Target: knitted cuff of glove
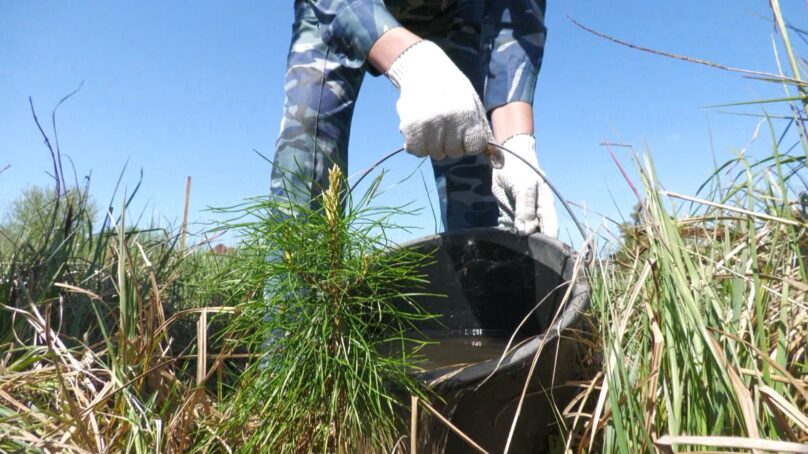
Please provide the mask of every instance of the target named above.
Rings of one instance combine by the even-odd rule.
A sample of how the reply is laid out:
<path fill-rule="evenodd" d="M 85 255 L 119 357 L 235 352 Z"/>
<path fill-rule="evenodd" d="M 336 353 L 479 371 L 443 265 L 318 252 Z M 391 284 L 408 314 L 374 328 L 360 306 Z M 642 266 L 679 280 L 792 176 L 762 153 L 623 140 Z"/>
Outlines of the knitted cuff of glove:
<path fill-rule="evenodd" d="M 515 133 L 502 142 L 502 146 L 507 146 L 504 144 L 506 144 L 513 139 L 519 136 L 526 136 L 535 139 L 534 135 L 529 133 Z"/>
<path fill-rule="evenodd" d="M 408 69 L 412 66 L 410 63 L 413 58 L 413 54 L 434 54 L 436 51 L 442 55 L 443 52 L 436 44 L 428 40 L 422 40 L 413 44 L 404 50 L 394 61 L 388 70 L 385 74 L 399 90 L 401 87 L 401 82 L 407 77 Z"/>

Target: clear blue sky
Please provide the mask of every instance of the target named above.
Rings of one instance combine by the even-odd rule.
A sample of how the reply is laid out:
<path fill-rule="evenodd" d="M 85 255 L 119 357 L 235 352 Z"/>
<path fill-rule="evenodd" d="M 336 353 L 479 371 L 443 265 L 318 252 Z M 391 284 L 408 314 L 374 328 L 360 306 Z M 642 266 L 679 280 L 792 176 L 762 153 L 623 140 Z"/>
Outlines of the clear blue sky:
<path fill-rule="evenodd" d="M 158 221 L 180 223 L 186 175 L 192 176 L 191 221 L 201 222 L 211 218 L 205 207 L 231 205 L 246 197 L 267 193 L 270 167 L 251 150 L 272 156 L 280 121 L 285 63 L 292 23 L 292 1 L 82 1 L 0 1 L 0 168 L 12 166 L 0 175 L 0 207 L 6 206 L 25 186 L 49 184 L 50 159 L 31 118 L 27 98 L 30 94 L 43 120 L 60 98 L 84 81 L 84 88 L 59 110 L 58 122 L 62 151 L 72 160 L 80 177 L 92 172 L 94 198 L 106 204 L 121 168 L 129 161 L 125 182 L 134 187 L 141 168 L 144 175 L 137 206 Z M 567 15 L 603 32 L 646 46 L 755 70 L 776 71 L 772 48 L 772 28 L 767 0 L 749 0 L 681 2 L 550 0 L 547 21 L 550 32 L 536 96 L 536 127 L 540 164 L 568 199 L 616 217 L 615 202 L 626 214 L 636 201 L 600 141 L 627 142 L 652 153 L 662 180 L 670 190 L 692 192 L 712 170 L 709 130 L 719 162 L 729 157 L 750 140 L 756 120 L 703 110 L 704 106 L 783 95 L 782 89 L 733 74 L 631 50 L 589 35 L 573 26 Z M 394 107 L 396 92 L 384 77 L 366 79 L 356 111 L 351 143 L 351 172 L 358 171 L 402 142 Z M 389 189 L 382 202 L 428 204 L 420 176 Z M 419 160 L 404 154 L 389 162 L 388 186 L 417 168 Z M 785 1 L 787 17 L 794 23 L 804 22 L 808 9 L 803 2 Z M 430 210 L 407 223 L 425 227 L 416 236 L 434 231 Z M 631 166 L 627 152 L 617 150 L 625 165 Z M 590 212 L 586 221 L 596 225 L 600 218 Z M 425 178 L 431 183 L 431 170 L 423 165 Z"/>

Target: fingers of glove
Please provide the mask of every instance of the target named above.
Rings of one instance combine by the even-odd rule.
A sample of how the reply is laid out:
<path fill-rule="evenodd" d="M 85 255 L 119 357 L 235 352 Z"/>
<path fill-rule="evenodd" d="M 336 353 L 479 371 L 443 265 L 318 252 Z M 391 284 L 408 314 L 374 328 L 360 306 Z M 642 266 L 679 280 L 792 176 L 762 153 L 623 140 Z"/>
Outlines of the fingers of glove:
<path fill-rule="evenodd" d="M 456 158 L 471 154 L 478 154 L 486 149 L 490 128 L 486 120 L 481 118 L 474 101 L 466 99 L 459 102 L 457 98 L 450 96 L 445 99 L 416 99 L 409 97 L 409 93 L 402 92 L 402 96 L 397 103 L 397 110 L 401 120 L 400 129 L 405 139 L 405 148 L 412 154 L 419 156 L 428 155 L 437 160 L 447 157 Z M 469 83 L 470 96 L 477 97 Z M 429 103 L 434 106 L 424 109 Z M 454 108 L 445 108 L 450 105 Z"/>
<path fill-rule="evenodd" d="M 495 172 L 493 176 L 492 194 L 496 201 L 499 209 L 500 217 L 500 226 L 511 229 L 513 227 L 514 215 L 514 210 L 512 204 L 513 197 L 508 196 L 510 188 L 504 184 Z M 507 219 L 510 221 L 507 226 L 503 225 L 503 218 Z"/>
<path fill-rule="evenodd" d="M 463 138 L 463 145 L 466 155 L 476 155 L 481 153 L 486 150 L 488 140 L 482 126 L 476 126 L 469 129 L 465 134 Z"/>
<path fill-rule="evenodd" d="M 505 214 L 501 210 L 498 219 L 498 226 L 499 228 L 513 232 L 514 230 L 514 226 L 513 219 Z"/>
<path fill-rule="evenodd" d="M 401 131 L 405 139 L 404 148 L 410 153 L 418 157 L 424 157 L 429 155 L 428 149 L 422 145 L 424 141 L 421 133 L 417 132 L 417 128 L 411 128 L 402 128 Z"/>
<path fill-rule="evenodd" d="M 464 155 L 463 141 L 463 137 L 461 132 L 457 130 L 448 130 L 444 137 L 443 149 L 446 155 L 450 158 L 458 158 Z"/>
<path fill-rule="evenodd" d="M 539 188 L 538 192 L 537 211 L 540 221 L 540 228 L 541 232 L 556 239 L 558 233 L 559 227 L 554 195 L 549 187 L 545 182 Z"/>
<path fill-rule="evenodd" d="M 544 234 L 553 238 L 557 238 L 559 229 L 558 221 L 556 213 L 554 207 L 540 212 L 540 221 L 539 230 Z"/>
<path fill-rule="evenodd" d="M 539 230 L 539 219 L 535 217 L 528 220 L 516 220 L 515 224 L 515 228 L 517 235 L 522 236 L 527 236 L 531 235 Z"/>
<path fill-rule="evenodd" d="M 469 132 L 465 135 L 464 146 L 466 154 L 471 155 L 476 155 L 484 152 L 488 147 L 488 142 L 493 140 L 493 135 L 482 103 L 469 83 L 469 89 L 471 90 L 473 101 L 473 110 L 468 112 L 469 116 L 467 122 L 469 125 Z"/>
<path fill-rule="evenodd" d="M 482 153 L 488 140 L 493 140 L 484 107 L 471 82 L 439 47 L 430 41 L 421 41 L 400 55 L 387 72 L 388 76 L 401 91 L 397 107 L 401 125 L 400 130 L 404 136 L 407 150 L 418 157 L 428 155 L 437 160 L 447 157 L 457 157 Z"/>
<path fill-rule="evenodd" d="M 529 235 L 535 232 L 539 227 L 539 220 L 537 210 L 537 193 L 538 189 L 536 184 L 530 184 L 520 188 L 516 195 L 515 206 L 515 226 L 518 235 L 523 236 Z"/>
<path fill-rule="evenodd" d="M 432 159 L 439 160 L 446 158 L 447 155 L 444 149 L 443 143 L 443 139 L 446 134 L 446 126 L 448 122 L 444 114 L 439 113 L 434 116 L 429 118 L 424 122 L 422 127 L 423 139 L 423 147 Z"/>

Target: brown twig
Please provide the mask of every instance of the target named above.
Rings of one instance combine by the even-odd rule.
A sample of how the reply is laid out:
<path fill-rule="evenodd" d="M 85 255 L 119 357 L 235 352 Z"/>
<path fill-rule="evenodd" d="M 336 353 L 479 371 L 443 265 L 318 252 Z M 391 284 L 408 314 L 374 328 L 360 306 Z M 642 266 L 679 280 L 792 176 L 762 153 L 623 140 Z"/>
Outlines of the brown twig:
<path fill-rule="evenodd" d="M 410 454 L 416 454 L 417 448 L 417 427 L 418 405 L 419 398 L 413 395 L 411 398 L 411 418 L 410 441 Z"/>
<path fill-rule="evenodd" d="M 39 120 L 34 107 L 32 97 L 29 96 L 29 103 L 33 119 L 43 139 L 44 143 L 48 149 L 51 155 L 54 173 L 55 184 L 56 186 L 56 202 L 58 205 L 59 196 L 61 193 L 61 187 L 59 173 L 59 168 L 57 156 L 54 148 L 51 144 L 49 137 L 45 132 Z"/>
<path fill-rule="evenodd" d="M 483 454 L 487 454 L 487 451 L 469 437 L 453 424 L 445 417 L 427 402 L 420 399 L 416 401 L 425 407 L 424 408 L 430 412 L 457 435 L 478 452 Z"/>
<path fill-rule="evenodd" d="M 805 81 L 770 73 L 733 67 L 706 60 L 671 53 L 633 44 L 592 29 L 584 25 L 567 15 L 568 20 L 581 29 L 594 35 L 615 43 L 637 50 L 701 65 L 732 72 L 735 72 L 752 76 L 760 76 L 783 82 L 788 82 L 800 86 L 808 85 Z"/>
<path fill-rule="evenodd" d="M 183 220 L 181 232 L 180 247 L 180 251 L 183 252 L 185 251 L 185 247 L 187 231 L 188 217 L 189 206 L 191 187 L 191 176 L 187 176 L 186 185 L 185 199 Z"/>

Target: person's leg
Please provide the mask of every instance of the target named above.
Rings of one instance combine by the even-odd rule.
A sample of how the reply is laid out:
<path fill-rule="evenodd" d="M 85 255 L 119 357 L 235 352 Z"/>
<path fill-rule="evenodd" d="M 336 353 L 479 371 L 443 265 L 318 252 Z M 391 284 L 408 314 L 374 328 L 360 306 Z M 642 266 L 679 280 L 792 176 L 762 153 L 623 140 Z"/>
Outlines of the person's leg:
<path fill-rule="evenodd" d="M 295 2 L 295 19 L 285 82 L 285 96 L 284 111 L 272 170 L 271 191 L 273 196 L 288 199 L 301 204 L 311 203 L 328 185 L 328 171 L 333 164 L 338 164 L 346 173 L 348 162 L 348 148 L 351 121 L 355 104 L 364 75 L 364 69 L 344 67 L 322 41 L 320 26 L 309 1 Z"/>
<path fill-rule="evenodd" d="M 279 201 L 291 201 L 295 206 L 305 205 L 315 207 L 316 197 L 328 187 L 328 172 L 333 164 L 338 164 L 346 175 L 348 160 L 348 146 L 352 114 L 364 74 L 364 69 L 344 67 L 322 41 L 320 26 L 309 1 L 297 1 L 295 5 L 295 19 L 287 64 L 284 111 L 272 169 L 271 182 L 271 195 Z M 266 257 L 268 261 L 280 260 L 280 250 L 269 250 Z M 275 332 L 265 342 L 265 350 L 283 333 Z M 266 291 L 275 288 L 274 280 L 278 277 L 272 277 L 266 283 Z M 265 317 L 270 321 L 277 308 L 268 311 Z M 294 213 L 283 210 L 283 215 L 287 216 Z"/>
<path fill-rule="evenodd" d="M 447 2 L 434 1 L 416 5 L 406 0 L 387 2 L 392 14 L 406 27 L 423 38 L 431 40 L 441 47 L 471 82 L 481 97 L 483 92 L 485 76 L 481 38 L 481 26 L 485 3 L 481 0 L 451 0 Z M 481 155 L 432 162 L 444 226 L 447 231 L 473 227 L 497 226 L 498 210 L 496 202 L 491 192 L 491 169 L 486 158 Z"/>

